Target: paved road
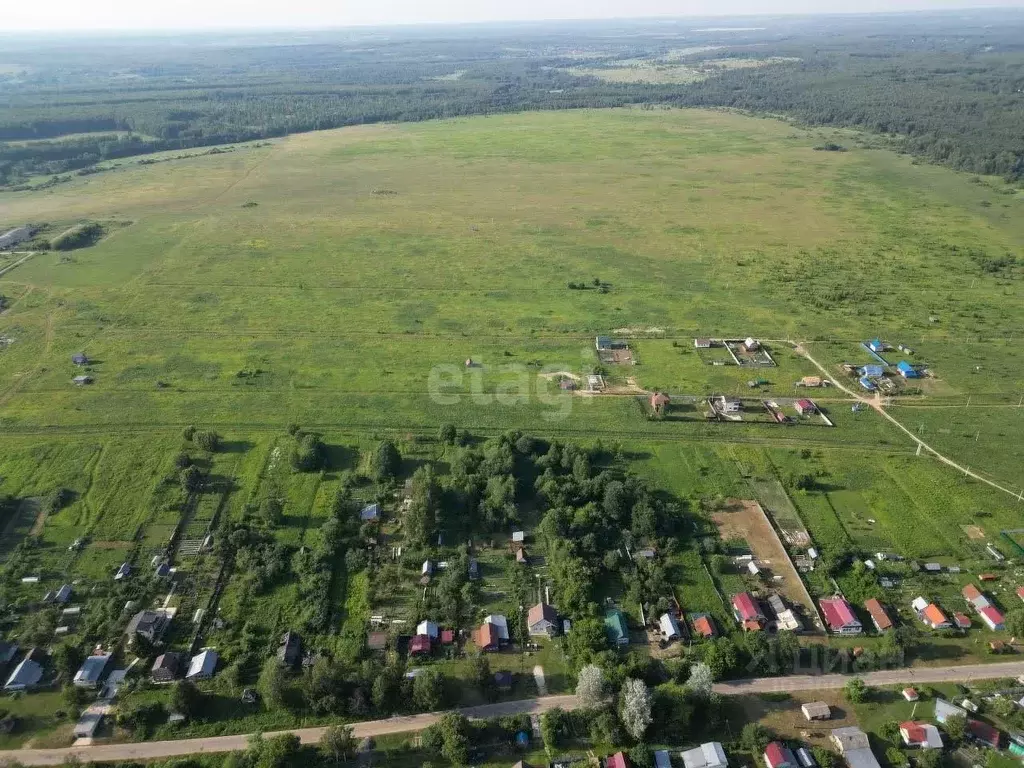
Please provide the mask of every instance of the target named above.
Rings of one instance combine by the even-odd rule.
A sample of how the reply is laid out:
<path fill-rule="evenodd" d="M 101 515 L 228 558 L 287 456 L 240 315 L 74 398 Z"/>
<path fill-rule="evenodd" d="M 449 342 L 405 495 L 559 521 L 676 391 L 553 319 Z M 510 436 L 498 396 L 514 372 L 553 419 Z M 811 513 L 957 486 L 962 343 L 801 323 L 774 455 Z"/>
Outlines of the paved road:
<path fill-rule="evenodd" d="M 15 760 L 26 766 L 57 766 L 72 756 L 82 762 L 165 759 L 169 757 L 203 753 L 220 753 L 245 749 L 248 735 L 237 735 L 154 742 L 84 746 L 58 749 L 31 749 L 0 751 L 0 763 Z M 862 678 L 870 685 L 919 684 L 1013 677 L 1024 674 L 1024 662 L 1007 662 L 983 665 L 904 669 L 866 673 Z M 716 691 L 728 695 L 774 692 L 791 692 L 840 688 L 851 678 L 839 674 L 795 676 L 742 680 L 716 684 Z M 514 701 L 463 709 L 459 711 L 472 719 L 524 713 L 535 714 L 557 707 L 569 710 L 577 708 L 579 703 L 574 695 L 560 695 Z M 354 736 L 360 738 L 418 731 L 436 722 L 440 714 L 422 714 L 353 724 Z M 321 737 L 325 728 L 293 729 L 303 743 L 316 743 Z"/>

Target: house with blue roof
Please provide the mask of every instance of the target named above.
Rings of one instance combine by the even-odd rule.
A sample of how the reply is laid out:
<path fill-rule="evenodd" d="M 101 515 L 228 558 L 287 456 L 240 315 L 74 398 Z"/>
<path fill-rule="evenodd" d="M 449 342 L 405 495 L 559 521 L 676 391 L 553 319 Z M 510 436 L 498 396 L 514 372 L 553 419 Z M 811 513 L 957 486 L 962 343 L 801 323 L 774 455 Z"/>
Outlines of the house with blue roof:
<path fill-rule="evenodd" d="M 886 347 L 882 341 L 878 339 L 875 339 L 868 342 L 867 343 L 868 348 L 873 352 L 880 352 L 885 351 Z"/>
<path fill-rule="evenodd" d="M 860 372 L 863 377 L 871 379 L 880 378 L 884 375 L 884 368 L 882 365 L 874 364 L 869 364 L 861 368 Z"/>
<path fill-rule="evenodd" d="M 917 371 L 912 365 L 905 361 L 900 361 L 897 366 L 897 369 L 901 376 L 907 379 L 920 377 Z"/>

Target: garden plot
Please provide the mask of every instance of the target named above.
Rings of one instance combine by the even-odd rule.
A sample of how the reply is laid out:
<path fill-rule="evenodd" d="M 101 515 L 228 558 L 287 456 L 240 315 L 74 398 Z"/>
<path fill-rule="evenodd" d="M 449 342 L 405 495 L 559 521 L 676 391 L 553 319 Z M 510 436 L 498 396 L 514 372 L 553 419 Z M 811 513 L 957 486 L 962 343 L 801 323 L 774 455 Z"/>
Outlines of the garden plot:
<path fill-rule="evenodd" d="M 740 500 L 728 500 L 725 509 L 711 514 L 722 541 L 740 539 L 746 542 L 761 573 L 759 578 L 765 583 L 762 589 L 780 592 L 789 603 L 802 609 L 806 630 L 815 626 L 816 610 L 808 593 L 779 538 L 772 527 L 765 513 L 756 501 Z M 764 571 L 770 574 L 769 579 Z"/>

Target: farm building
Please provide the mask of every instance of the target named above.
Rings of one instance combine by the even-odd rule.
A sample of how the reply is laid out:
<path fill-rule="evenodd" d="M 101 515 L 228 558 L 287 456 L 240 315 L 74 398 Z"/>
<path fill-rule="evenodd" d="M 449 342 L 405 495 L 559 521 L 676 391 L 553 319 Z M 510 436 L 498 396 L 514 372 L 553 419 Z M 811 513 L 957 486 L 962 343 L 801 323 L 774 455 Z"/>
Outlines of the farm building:
<path fill-rule="evenodd" d="M 940 733 L 934 725 L 925 722 L 907 721 L 899 724 L 900 734 L 904 744 L 909 747 L 918 747 L 924 749 L 941 749 L 943 745 Z"/>
<path fill-rule="evenodd" d="M 823 701 L 805 703 L 801 706 L 801 710 L 806 720 L 810 721 L 819 720 L 827 720 L 831 718 L 831 711 L 829 705 Z"/>
<path fill-rule="evenodd" d="M 768 744 L 763 754 L 763 758 L 767 768 L 799 768 L 792 751 L 780 742 L 775 741 Z"/>
<path fill-rule="evenodd" d="M 893 625 L 892 621 L 884 607 L 879 600 L 872 598 L 864 602 L 864 608 L 868 613 L 875 627 L 878 632 L 884 632 L 892 629 Z"/>
<path fill-rule="evenodd" d="M 542 602 L 535 605 L 531 608 L 528 614 L 527 621 L 529 634 L 532 636 L 545 636 L 552 637 L 557 634 L 558 622 L 557 610 L 551 605 Z"/>
<path fill-rule="evenodd" d="M 191 658 L 189 666 L 185 676 L 189 680 L 206 680 L 212 678 L 219 659 L 218 653 L 214 649 L 206 648 Z"/>
<path fill-rule="evenodd" d="M 728 414 L 739 413 L 743 407 L 742 401 L 736 398 L 733 398 L 723 395 L 714 399 L 714 404 L 718 411 Z"/>
<path fill-rule="evenodd" d="M 716 631 L 711 617 L 705 614 L 701 614 L 692 619 L 692 625 L 695 632 L 705 639 L 710 639 L 715 637 Z"/>
<path fill-rule="evenodd" d="M 994 607 L 990 605 L 983 608 L 978 611 L 979 616 L 989 629 L 993 631 L 1000 631 L 1005 629 L 1005 620 L 1001 612 Z"/>
<path fill-rule="evenodd" d="M 672 762 L 668 750 L 656 750 L 654 753 L 654 764 L 655 768 L 672 768 Z"/>
<path fill-rule="evenodd" d="M 950 621 L 938 606 L 931 602 L 921 611 L 920 615 L 922 622 L 934 630 L 939 629 L 951 627 Z"/>
<path fill-rule="evenodd" d="M 434 571 L 434 566 L 433 562 L 428 559 L 424 561 L 421 567 L 421 575 L 426 576 L 431 576 Z"/>
<path fill-rule="evenodd" d="M 799 631 L 802 629 L 802 624 L 792 609 L 788 607 L 780 595 L 776 594 L 772 594 L 768 599 L 769 604 L 776 617 L 776 630 Z"/>
<path fill-rule="evenodd" d="M 796 411 L 801 415 L 811 415 L 817 412 L 817 407 L 810 399 L 800 399 L 796 401 L 795 406 Z"/>
<path fill-rule="evenodd" d="M 718 742 L 709 742 L 692 749 L 680 752 L 685 768 L 728 768 L 728 761 L 722 744 Z"/>
<path fill-rule="evenodd" d="M 877 364 L 870 364 L 862 367 L 860 370 L 861 375 L 869 379 L 876 379 L 884 376 L 884 366 Z"/>
<path fill-rule="evenodd" d="M 751 337 L 748 337 L 743 343 L 744 348 L 748 351 L 755 351 L 760 349 L 761 345 L 758 341 Z"/>
<path fill-rule="evenodd" d="M 900 361 L 897 365 L 897 370 L 902 377 L 906 379 L 916 378 L 920 377 L 917 371 L 912 365 L 905 361 Z"/>
<path fill-rule="evenodd" d="M 156 658 L 151 668 L 151 680 L 155 683 L 159 684 L 172 682 L 177 678 L 180 672 L 181 663 L 182 659 L 181 654 L 174 652 L 166 652 Z"/>
<path fill-rule="evenodd" d="M 830 739 L 847 763 L 850 768 L 880 768 L 879 764 L 872 752 L 867 734 L 855 726 L 851 726 L 832 730 Z"/>
<path fill-rule="evenodd" d="M 485 621 L 478 629 L 474 636 L 474 640 L 479 649 L 484 652 L 493 652 L 498 650 L 500 646 L 500 642 L 497 627 L 493 624 Z"/>
<path fill-rule="evenodd" d="M 882 352 L 886 350 L 886 345 L 882 341 L 878 339 L 874 339 L 866 343 L 866 345 L 870 351 L 877 353 Z"/>
<path fill-rule="evenodd" d="M 99 682 L 99 680 L 111 657 L 111 654 L 96 654 L 86 658 L 73 678 L 73 683 L 76 687 L 85 688 L 96 688 Z"/>
<path fill-rule="evenodd" d="M 494 626 L 500 642 L 508 642 L 510 638 L 506 616 L 499 614 L 493 614 L 484 617 L 484 623 L 490 624 Z"/>
<path fill-rule="evenodd" d="M 411 639 L 409 646 L 409 654 L 414 656 L 430 654 L 431 649 L 431 638 L 425 634 L 417 634 Z"/>
<path fill-rule="evenodd" d="M 617 339 L 613 339 L 606 336 L 597 336 L 595 342 L 595 347 L 597 351 L 601 351 L 620 350 L 628 348 L 628 344 L 624 341 Z"/>
<path fill-rule="evenodd" d="M 817 388 L 823 386 L 823 381 L 821 377 L 817 376 L 805 376 L 798 382 L 798 386 L 810 388 Z"/>
<path fill-rule="evenodd" d="M 512 541 L 515 543 L 523 543 L 525 540 L 526 532 L 521 530 L 517 530 L 512 532 Z"/>
<path fill-rule="evenodd" d="M 695 348 L 700 349 L 707 349 L 711 348 L 712 344 L 712 340 L 704 338 L 698 338 L 694 340 L 694 344 Z"/>
<path fill-rule="evenodd" d="M 528 563 L 528 559 L 526 551 L 522 546 L 516 549 L 515 557 L 518 564 L 524 565 Z"/>
<path fill-rule="evenodd" d="M 360 512 L 360 519 L 365 522 L 378 520 L 380 515 L 380 504 L 374 503 L 363 507 Z"/>
<path fill-rule="evenodd" d="M 650 405 L 653 411 L 660 414 L 664 412 L 670 402 L 670 397 L 666 394 L 659 392 L 655 392 L 650 399 Z"/>
<path fill-rule="evenodd" d="M 613 608 L 605 613 L 604 622 L 606 634 L 611 642 L 615 645 L 626 645 L 630 642 L 627 623 L 624 615 L 620 610 Z"/>
<path fill-rule="evenodd" d="M 863 630 L 862 624 L 856 617 L 850 605 L 844 598 L 837 597 L 835 598 L 823 599 L 819 601 L 824 619 L 831 632 L 842 635 L 854 635 L 861 634 Z"/>
<path fill-rule="evenodd" d="M 664 613 L 659 620 L 659 627 L 662 635 L 665 640 L 679 639 L 681 635 L 679 624 L 674 616 L 668 613 Z"/>

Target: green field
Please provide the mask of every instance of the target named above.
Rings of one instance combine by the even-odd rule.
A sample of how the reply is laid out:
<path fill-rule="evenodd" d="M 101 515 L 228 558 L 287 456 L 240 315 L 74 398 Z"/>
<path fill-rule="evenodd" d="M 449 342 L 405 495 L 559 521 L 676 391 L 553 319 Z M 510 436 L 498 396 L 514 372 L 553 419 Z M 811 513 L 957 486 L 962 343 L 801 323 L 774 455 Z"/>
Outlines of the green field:
<path fill-rule="evenodd" d="M 0 352 L 0 496 L 37 500 L 59 487 L 71 491 L 70 503 L 44 519 L 32 505 L 8 509 L 0 556 L 5 562 L 21 540 L 34 543 L 6 569 L 6 596 L 26 609 L 45 591 L 77 578 L 95 601 L 121 599 L 110 579 L 123 561 L 146 570 L 153 555 L 172 554 L 183 586 L 172 602 L 182 614 L 171 643 L 187 648 L 194 629 L 187 620 L 220 586 L 220 626 L 205 637 L 231 660 L 250 641 L 266 653 L 307 611 L 295 580 L 260 592 L 241 570 L 221 574 L 216 548 L 174 558 L 180 539 L 199 541 L 220 521 L 241 522 L 269 498 L 283 500 L 275 541 L 291 550 L 316 546 L 338 489 L 382 436 L 396 437 L 406 461 L 403 477 L 424 462 L 446 471 L 454 457 L 432 439 L 446 422 L 484 438 L 512 429 L 550 438 L 615 446 L 631 469 L 689 506 L 693 525 L 669 557 L 667 575 L 684 610 L 710 612 L 723 627 L 732 619 L 695 543 L 709 532 L 701 512 L 723 497 L 757 497 L 782 525 L 803 525 L 824 553 L 893 551 L 977 570 L 988 563 L 983 544 L 1020 523 L 1020 502 L 915 452 L 915 443 L 869 408 L 855 414 L 838 388 L 805 392 L 794 382 L 820 372 L 791 346 L 799 341 L 838 379 L 840 362 L 868 363 L 858 342 L 875 336 L 910 345 L 937 376 L 921 393 L 896 398 L 888 411 L 944 454 L 1015 490 L 1024 486 L 1019 399 L 1024 392 L 1024 359 L 1014 335 L 1024 324 L 1019 274 L 981 265 L 1024 246 L 1024 200 L 988 207 L 967 177 L 881 151 L 818 152 L 818 134 L 780 122 L 717 112 L 658 109 L 540 113 L 358 128 L 300 135 L 227 153 L 110 170 L 42 191 L 0 194 L 0 224 L 97 220 L 131 221 L 88 249 L 39 253 L 0 279 L 11 306 L 0 315 L 0 335 L 14 340 Z M 330 583 L 331 626 L 320 646 L 349 654 L 345 636 L 361 638 L 372 613 L 411 622 L 424 599 L 415 567 L 396 558 L 378 584 L 357 573 Z M 836 426 L 711 423 L 681 403 L 713 393 L 770 399 L 815 397 Z M 552 373 L 584 376 L 600 368 L 593 344 L 597 334 L 629 340 L 637 365 L 603 367 L 613 393 L 594 396 L 558 392 Z M 695 337 L 763 339 L 778 366 L 762 369 L 708 365 L 692 346 Z M 512 563 L 503 541 L 481 546 L 486 598 L 479 611 L 516 611 L 508 592 Z M 291 422 L 320 432 L 331 454 L 322 471 L 297 474 L 289 463 Z M 197 726 L 193 733 L 292 723 L 294 719 L 240 714 L 227 697 L 224 724 Z M 200 493 L 184 493 L 174 463 L 182 450 L 191 452 L 207 480 Z M 180 437 L 189 423 L 218 431 L 224 443 L 216 453 L 198 451 Z M 567 665 L 558 645 L 541 650 L 554 691 L 567 686 Z M 648 419 L 643 394 L 657 389 L 679 397 L 664 419 Z M 92 385 L 74 387 L 71 354 L 87 353 Z M 962 580 L 949 579 L 926 586 L 938 598 L 955 600 Z M 403 541 L 394 503 L 386 502 L 388 544 Z M 904 586 L 887 597 L 902 606 L 921 583 L 907 573 Z M 494 665 L 529 671 L 521 656 L 501 657 Z M 156 602 L 167 593 L 150 584 L 136 598 Z M 796 492 L 792 478 L 812 474 L 815 487 Z M 717 577 L 723 591 L 744 583 L 735 573 Z M 97 628 L 84 621 L 69 638 L 92 637 Z M 819 575 L 808 579 L 813 594 L 832 589 Z M 383 490 L 367 483 L 356 490 L 366 502 Z M 450 557 L 457 542 L 444 542 L 434 555 Z M 998 589 L 1010 589 L 1015 575 L 1007 569 Z M 768 381 L 756 394 L 746 384 L 756 377 Z M 969 538 L 966 526 L 978 526 L 987 539 Z M 16 636 L 25 627 L 10 619 L 4 629 Z M 957 653 L 979 654 L 964 641 Z"/>

